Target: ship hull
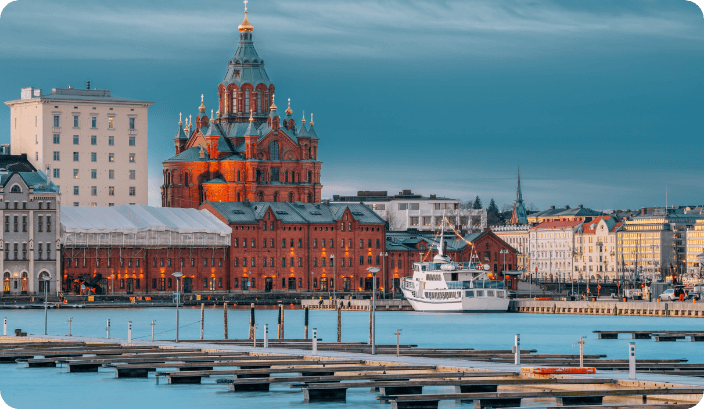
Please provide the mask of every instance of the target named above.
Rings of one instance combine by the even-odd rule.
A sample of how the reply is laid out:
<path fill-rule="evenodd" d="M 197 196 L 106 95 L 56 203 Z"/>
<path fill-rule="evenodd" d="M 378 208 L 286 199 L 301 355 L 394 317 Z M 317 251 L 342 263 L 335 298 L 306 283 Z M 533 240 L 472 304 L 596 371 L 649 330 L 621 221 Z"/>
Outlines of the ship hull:
<path fill-rule="evenodd" d="M 409 291 L 404 290 L 403 292 L 412 307 L 415 311 L 430 312 L 451 312 L 474 313 L 503 313 L 507 312 L 509 304 L 509 300 L 505 298 L 486 297 L 466 298 L 459 300 L 440 300 L 420 299 L 412 297 Z"/>

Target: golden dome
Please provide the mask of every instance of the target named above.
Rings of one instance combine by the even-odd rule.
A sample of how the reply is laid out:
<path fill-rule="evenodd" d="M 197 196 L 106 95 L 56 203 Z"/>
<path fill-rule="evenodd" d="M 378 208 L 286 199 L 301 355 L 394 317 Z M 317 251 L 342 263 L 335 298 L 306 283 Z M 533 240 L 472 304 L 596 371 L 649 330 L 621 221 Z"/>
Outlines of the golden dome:
<path fill-rule="evenodd" d="M 204 96 L 202 93 L 201 98 L 201 104 L 199 108 L 199 109 L 201 112 L 205 112 L 206 108 L 204 105 L 203 98 L 204 100 Z"/>
<path fill-rule="evenodd" d="M 247 15 L 247 11 L 245 9 L 245 15 L 244 19 L 240 25 L 238 27 L 239 31 L 242 32 L 252 32 L 253 28 L 252 24 L 248 21 Z"/>
<path fill-rule="evenodd" d="M 289 115 L 293 113 L 292 112 L 290 104 L 290 98 L 288 98 L 288 107 L 285 112 L 285 113 Z"/>
<path fill-rule="evenodd" d="M 305 111 L 303 111 L 302 123 L 305 123 L 306 122 L 305 117 Z"/>
<path fill-rule="evenodd" d="M 275 95 L 276 94 L 272 93 L 272 102 L 270 107 L 270 111 L 271 109 L 272 111 L 277 109 L 277 108 L 274 101 L 275 99 Z"/>

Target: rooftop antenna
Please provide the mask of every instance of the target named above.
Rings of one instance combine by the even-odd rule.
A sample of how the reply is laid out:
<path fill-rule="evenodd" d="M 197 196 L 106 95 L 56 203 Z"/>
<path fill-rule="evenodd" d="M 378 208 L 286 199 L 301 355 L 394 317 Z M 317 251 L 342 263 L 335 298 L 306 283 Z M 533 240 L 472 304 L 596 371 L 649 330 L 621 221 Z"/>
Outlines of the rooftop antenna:
<path fill-rule="evenodd" d="M 666 211 L 668 208 L 668 188 L 666 184 Z"/>

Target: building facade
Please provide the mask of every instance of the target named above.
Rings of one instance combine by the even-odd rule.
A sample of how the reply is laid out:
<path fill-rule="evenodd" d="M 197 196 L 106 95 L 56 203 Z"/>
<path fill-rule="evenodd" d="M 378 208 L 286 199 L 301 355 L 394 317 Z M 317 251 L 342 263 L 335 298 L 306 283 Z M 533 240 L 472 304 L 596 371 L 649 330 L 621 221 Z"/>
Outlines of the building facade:
<path fill-rule="evenodd" d="M 616 235 L 623 223 L 617 222 L 613 216 L 600 216 L 590 221 L 582 223 L 575 232 L 574 263 L 575 272 L 581 277 L 595 279 L 611 279 L 618 278 L 616 243 Z"/>
<path fill-rule="evenodd" d="M 57 294 L 60 287 L 60 233 L 58 228 L 60 220 L 60 192 L 57 186 L 52 183 L 40 172 L 13 172 L 2 174 L 0 181 L 0 198 L 3 203 L 0 207 L 0 216 L 5 224 L 0 231 L 0 249 L 4 253 L 0 260 L 0 270 L 3 276 L 3 295 Z M 0 157 L 1 164 L 4 157 Z"/>
<path fill-rule="evenodd" d="M 516 270 L 521 270 L 528 274 L 530 266 L 530 225 L 526 224 L 514 225 L 496 226 L 491 228 L 492 232 L 516 250 L 517 256 L 517 261 Z"/>
<path fill-rule="evenodd" d="M 231 234 L 231 229 L 209 212 L 192 209 L 172 209 L 139 205 L 123 205 L 112 207 L 62 207 L 61 234 L 63 263 L 61 273 L 64 293 L 79 295 L 135 294 L 141 295 L 176 292 L 175 272 L 183 272 L 182 291 L 186 293 L 197 292 L 203 293 L 226 292 L 231 288 L 227 261 Z"/>
<path fill-rule="evenodd" d="M 76 206 L 108 206 L 132 203 L 148 204 L 148 142 L 148 108 L 153 102 L 114 97 L 109 90 L 91 89 L 89 81 L 86 89 L 64 88 L 53 88 L 50 94 L 44 94 L 41 89 L 22 88 L 21 99 L 5 102 L 11 109 L 11 139 L 12 151 L 16 154 L 26 154 L 30 162 L 38 169 L 43 170 L 62 191 L 63 205 Z"/>
<path fill-rule="evenodd" d="M 564 221 L 555 221 L 543 222 L 530 228 L 530 273 L 535 277 L 546 280 L 554 280 L 560 278 L 578 278 L 578 274 L 574 269 L 573 254 L 575 243 L 575 233 L 582 222 L 578 220 L 568 220 Z"/>
<path fill-rule="evenodd" d="M 234 55 L 228 62 L 225 77 L 217 86 L 217 113 L 212 109 L 208 117 L 203 99 L 194 122 L 188 115 L 185 127 L 181 120 L 174 140 L 175 155 L 163 162 L 162 206 L 196 208 L 206 201 L 294 202 L 319 203 L 322 186 L 320 182 L 321 163 L 317 158 L 319 138 L 315 132 L 312 113 L 308 126 L 304 116 L 298 125 L 292 115 L 290 100 L 284 116 L 278 113 L 274 98 L 275 88 L 264 68 L 264 61 L 258 56 L 253 43 L 253 26 L 248 22 L 246 9 L 245 18 L 239 28 L 239 45 Z"/>
<path fill-rule="evenodd" d="M 359 191 L 356 196 L 347 196 L 333 195 L 332 203 L 347 203 L 354 202 L 363 203 L 369 206 L 383 219 L 388 222 L 389 230 L 396 231 L 411 229 L 416 229 L 422 231 L 436 231 L 441 224 L 443 216 L 447 218 L 448 222 L 457 228 L 467 231 L 482 231 L 487 225 L 487 213 L 485 209 L 463 209 L 460 200 L 441 197 L 435 195 L 423 196 L 419 194 L 415 194 L 410 190 L 404 190 L 395 195 L 388 195 L 388 191 Z"/>
<path fill-rule="evenodd" d="M 588 221 L 595 217 L 602 215 L 604 213 L 586 208 L 584 208 L 582 204 L 575 208 L 566 205 L 560 209 L 553 206 L 546 210 L 533 213 L 527 216 L 528 223 L 533 224 L 554 221 Z"/>
<path fill-rule="evenodd" d="M 232 291 L 339 291 L 346 292 L 367 291 L 372 289 L 372 276 L 366 269 L 372 266 L 382 268 L 382 255 L 385 251 L 385 222 L 364 204 L 340 204 L 289 202 L 206 202 L 200 208 L 209 211 L 232 228 L 229 266 L 231 273 Z M 379 276 L 378 285 L 380 289 L 388 288 L 390 280 Z"/>
<path fill-rule="evenodd" d="M 687 229 L 686 236 L 686 252 L 687 272 L 691 277 L 702 278 L 702 264 L 704 261 L 704 219 L 697 220 L 693 227 Z M 693 213 L 697 215 L 701 213 Z"/>

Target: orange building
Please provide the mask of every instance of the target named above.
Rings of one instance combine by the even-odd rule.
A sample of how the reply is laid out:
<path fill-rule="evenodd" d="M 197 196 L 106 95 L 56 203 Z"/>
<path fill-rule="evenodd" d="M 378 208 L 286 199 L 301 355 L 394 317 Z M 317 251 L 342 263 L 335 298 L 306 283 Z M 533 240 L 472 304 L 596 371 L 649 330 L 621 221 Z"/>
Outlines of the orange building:
<path fill-rule="evenodd" d="M 264 70 L 264 62 L 258 55 L 253 44 L 253 26 L 249 23 L 245 8 L 245 19 L 239 26 L 239 44 L 234 56 L 229 60 L 225 76 L 217 87 L 218 105 L 216 114 L 206 115 L 206 108 L 202 100 L 195 121 L 188 115 L 185 126 L 181 120 L 174 141 L 176 155 L 163 162 L 162 206 L 196 208 L 206 201 L 222 201 L 293 202 L 318 203 L 321 199 L 320 171 L 322 163 L 317 160 L 318 137 L 314 128 L 312 113 L 308 127 L 304 115 L 299 126 L 293 118 L 290 101 L 283 117 L 279 115 L 274 100 L 275 87 Z"/>

